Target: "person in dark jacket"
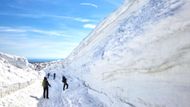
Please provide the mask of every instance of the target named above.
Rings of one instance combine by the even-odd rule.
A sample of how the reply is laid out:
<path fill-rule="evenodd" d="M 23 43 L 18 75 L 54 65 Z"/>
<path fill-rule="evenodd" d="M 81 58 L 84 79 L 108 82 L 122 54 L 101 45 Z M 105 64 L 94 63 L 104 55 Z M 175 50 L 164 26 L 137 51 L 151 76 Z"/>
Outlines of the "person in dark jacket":
<path fill-rule="evenodd" d="M 56 75 L 56 73 L 53 74 L 53 78 L 55 81 Z"/>
<path fill-rule="evenodd" d="M 68 89 L 68 85 L 67 80 L 65 76 L 62 76 L 62 82 L 64 83 L 63 88 L 63 90 Z"/>
<path fill-rule="evenodd" d="M 50 75 L 50 74 L 49 72 L 47 75 L 48 79 Z"/>
<path fill-rule="evenodd" d="M 52 87 L 51 86 L 48 81 L 46 77 L 44 77 L 44 79 L 42 83 L 43 89 L 43 98 L 47 98 L 48 99 L 49 98 L 48 93 L 49 95 L 48 88 L 48 87 Z"/>

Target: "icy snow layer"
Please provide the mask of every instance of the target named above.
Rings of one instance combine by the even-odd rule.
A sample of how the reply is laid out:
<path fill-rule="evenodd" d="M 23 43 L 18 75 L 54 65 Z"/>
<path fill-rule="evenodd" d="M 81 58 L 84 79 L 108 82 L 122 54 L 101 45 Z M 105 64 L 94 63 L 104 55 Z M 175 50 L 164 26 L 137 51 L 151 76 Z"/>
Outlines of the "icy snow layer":
<path fill-rule="evenodd" d="M 31 66 L 26 59 L 21 57 L 8 55 L 9 54 L 0 53 L 0 98 L 4 96 L 22 88 L 25 87 L 30 84 L 37 78 L 38 78 L 38 73 L 36 71 L 32 70 Z"/>
<path fill-rule="evenodd" d="M 126 0 L 124 4 L 117 10 L 96 27 L 94 31 L 86 38 L 79 45 L 70 55 L 65 61 L 65 70 L 72 73 L 75 76 L 85 81 L 85 85 L 89 87 L 89 92 L 95 96 L 96 96 L 108 106 L 106 107 L 185 107 L 189 107 L 190 105 L 189 98 L 190 100 L 190 31 L 190 13 L 189 15 L 190 4 L 190 0 Z"/>

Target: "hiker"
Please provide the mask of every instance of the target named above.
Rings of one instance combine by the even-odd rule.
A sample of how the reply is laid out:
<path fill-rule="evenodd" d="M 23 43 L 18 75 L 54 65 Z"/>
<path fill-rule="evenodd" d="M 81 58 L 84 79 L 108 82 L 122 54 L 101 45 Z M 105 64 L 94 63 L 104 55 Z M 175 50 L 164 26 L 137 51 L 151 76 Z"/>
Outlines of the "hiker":
<path fill-rule="evenodd" d="M 49 99 L 48 93 L 49 95 L 48 89 L 49 85 L 51 88 L 51 86 L 48 81 L 46 77 L 44 77 L 44 79 L 42 83 L 43 89 L 43 98 L 45 98 Z"/>
<path fill-rule="evenodd" d="M 50 74 L 49 72 L 47 75 L 48 79 L 50 75 Z"/>
<path fill-rule="evenodd" d="M 56 73 L 53 74 L 53 78 L 55 81 L 56 75 Z"/>
<path fill-rule="evenodd" d="M 63 88 L 63 90 L 68 89 L 68 85 L 67 80 L 65 76 L 62 76 L 62 82 L 64 83 Z"/>

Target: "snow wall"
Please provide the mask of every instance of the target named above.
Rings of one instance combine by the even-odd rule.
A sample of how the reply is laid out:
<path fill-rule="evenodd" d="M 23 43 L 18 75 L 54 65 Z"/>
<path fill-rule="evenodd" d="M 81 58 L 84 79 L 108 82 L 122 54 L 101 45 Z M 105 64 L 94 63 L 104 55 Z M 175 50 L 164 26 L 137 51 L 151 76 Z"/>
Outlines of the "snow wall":
<path fill-rule="evenodd" d="M 32 67 L 32 65 L 28 63 L 27 59 L 22 57 L 16 56 L 11 55 L 3 53 L 0 52 L 0 98 L 5 96 L 9 94 L 25 87 L 33 83 L 39 76 L 38 72 L 34 71 L 31 67 Z"/>
<path fill-rule="evenodd" d="M 110 107 L 185 107 L 189 107 L 190 105 L 189 98 L 190 100 L 190 24 L 190 0 L 125 0 L 122 6 L 119 8 L 99 24 L 89 36 L 85 38 L 73 52 L 66 58 L 65 62 L 66 66 L 65 70 L 72 73 L 78 78 L 84 81 L 85 85 L 89 88 L 89 93 L 95 96 L 105 103 L 105 106 Z"/>
<path fill-rule="evenodd" d="M 4 62 L 11 64 L 17 67 L 23 69 L 21 68 L 26 68 L 30 65 L 29 64 L 26 58 L 21 57 L 17 56 L 13 56 L 8 54 L 2 53 L 0 53 L 0 57 L 2 61 L 4 58 L 5 61 Z"/>

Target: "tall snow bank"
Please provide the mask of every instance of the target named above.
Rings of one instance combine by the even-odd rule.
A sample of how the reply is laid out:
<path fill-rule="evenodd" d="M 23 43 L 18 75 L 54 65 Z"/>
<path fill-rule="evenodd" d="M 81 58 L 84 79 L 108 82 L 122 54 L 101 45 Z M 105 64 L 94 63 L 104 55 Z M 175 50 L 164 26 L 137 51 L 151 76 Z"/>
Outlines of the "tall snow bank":
<path fill-rule="evenodd" d="M 109 107 L 186 107 L 190 106 L 189 98 L 190 100 L 190 70 L 190 13 L 189 15 L 190 4 L 190 0 L 125 0 L 124 4 L 119 9 L 113 13 L 97 26 L 93 32 L 85 39 L 81 43 L 69 56 L 65 61 L 66 71 L 73 73 L 73 75 L 83 80 L 91 93 L 103 101 Z"/>
<path fill-rule="evenodd" d="M 11 55 L 3 53 L 0 53 L 0 83 L 1 88 L 6 88 L 12 85 L 16 85 L 15 84 L 28 82 L 37 78 L 38 77 L 38 73 L 31 68 L 31 64 L 28 63 L 27 59 L 22 57 L 16 56 Z"/>
<path fill-rule="evenodd" d="M 4 62 L 9 63 L 17 67 L 22 69 L 23 68 L 29 67 L 28 66 L 29 64 L 27 59 L 22 57 L 9 55 L 10 54 L 0 53 L 0 56 L 1 60 L 4 60 Z"/>

